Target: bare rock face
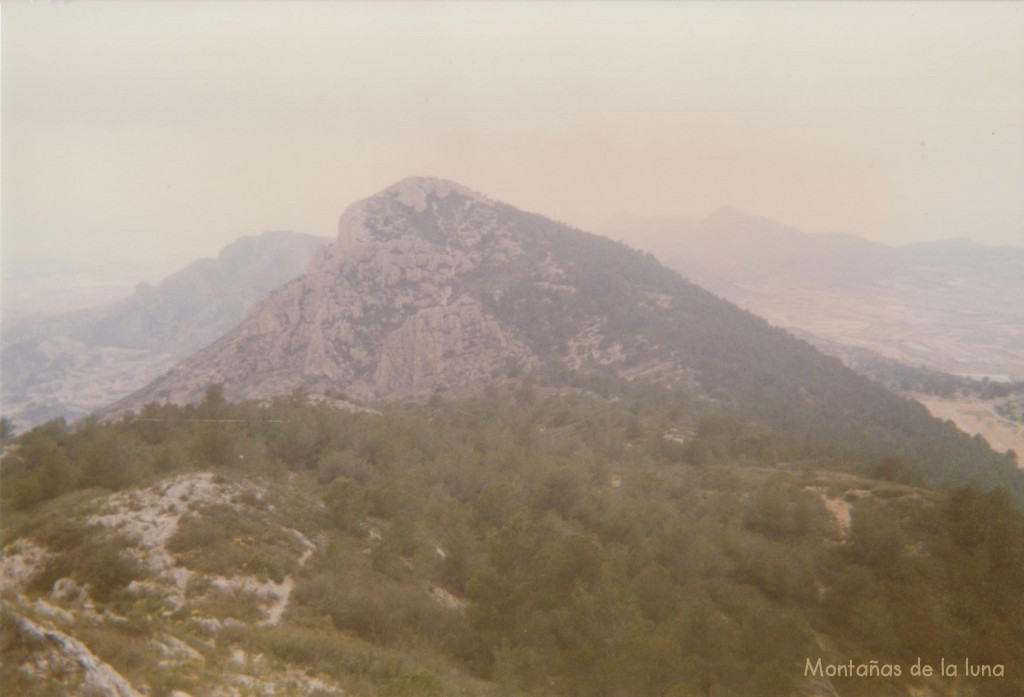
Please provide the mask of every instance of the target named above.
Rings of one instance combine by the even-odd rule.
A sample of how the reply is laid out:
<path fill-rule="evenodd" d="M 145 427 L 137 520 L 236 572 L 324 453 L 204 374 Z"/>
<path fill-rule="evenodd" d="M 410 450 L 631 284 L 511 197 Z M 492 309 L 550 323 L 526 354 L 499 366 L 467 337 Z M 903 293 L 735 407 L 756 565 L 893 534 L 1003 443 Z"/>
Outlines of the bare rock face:
<path fill-rule="evenodd" d="M 436 306 L 420 310 L 385 338 L 373 382 L 382 390 L 392 392 L 420 389 L 445 384 L 459 384 L 494 374 L 508 363 L 509 358 L 528 358 L 530 354 L 526 346 L 506 336 L 496 320 L 486 315 L 479 303 L 464 297 L 452 305 Z"/>
<path fill-rule="evenodd" d="M 307 273 L 268 296 L 235 329 L 133 397 L 123 406 L 137 406 L 148 401 L 187 402 L 198 398 L 208 383 L 223 383 L 229 397 L 267 397 L 302 386 L 312 390 L 340 389 L 363 398 L 411 395 L 427 392 L 440 385 L 459 384 L 489 376 L 512 360 L 529 365 L 534 359 L 530 347 L 488 312 L 480 296 L 493 278 L 524 260 L 523 230 L 501 219 L 505 208 L 458 184 L 437 179 L 409 178 L 366 200 L 355 203 L 341 215 L 337 240 L 316 255 Z"/>

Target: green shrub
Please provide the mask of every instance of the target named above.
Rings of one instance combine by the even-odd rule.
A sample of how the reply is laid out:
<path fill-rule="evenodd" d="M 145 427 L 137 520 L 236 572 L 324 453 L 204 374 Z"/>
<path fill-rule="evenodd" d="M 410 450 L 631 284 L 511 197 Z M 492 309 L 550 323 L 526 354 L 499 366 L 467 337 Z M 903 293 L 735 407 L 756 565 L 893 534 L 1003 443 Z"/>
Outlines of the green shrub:
<path fill-rule="evenodd" d="M 236 510 L 229 505 L 215 504 L 181 517 L 175 534 L 168 540 L 167 549 L 177 554 L 185 565 L 194 569 L 220 575 L 253 574 L 280 582 L 294 565 L 300 553 L 300 543 L 290 534 L 271 522 L 257 517 L 244 509 Z"/>
<path fill-rule="evenodd" d="M 443 693 L 442 685 L 436 677 L 425 671 L 419 671 L 414 673 L 393 678 L 380 687 L 377 692 L 378 697 L 441 697 Z"/>
<path fill-rule="evenodd" d="M 99 602 L 108 602 L 121 595 L 132 581 L 141 578 L 143 574 L 138 562 L 122 551 L 128 544 L 123 536 L 98 527 L 83 528 L 80 535 L 69 526 L 61 528 L 63 546 L 57 554 L 48 561 L 42 570 L 30 583 L 30 588 L 36 592 L 48 593 L 59 578 L 69 577 L 75 579 L 79 584 L 88 585 L 90 597 Z"/>

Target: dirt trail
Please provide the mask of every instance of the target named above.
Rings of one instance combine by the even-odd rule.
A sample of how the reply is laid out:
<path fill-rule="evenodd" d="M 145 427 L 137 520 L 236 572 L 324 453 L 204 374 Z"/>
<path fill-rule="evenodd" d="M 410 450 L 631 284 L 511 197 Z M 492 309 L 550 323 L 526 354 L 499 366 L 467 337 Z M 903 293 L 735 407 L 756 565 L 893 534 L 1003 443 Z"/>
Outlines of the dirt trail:
<path fill-rule="evenodd" d="M 279 624 L 290 601 L 290 597 L 295 585 L 294 577 L 288 574 L 280 584 L 275 584 L 274 593 L 277 599 L 267 610 L 267 617 L 260 624 L 264 626 L 274 626 Z M 315 550 L 315 545 L 297 530 L 290 530 L 306 548 L 298 561 L 299 568 L 304 566 Z"/>

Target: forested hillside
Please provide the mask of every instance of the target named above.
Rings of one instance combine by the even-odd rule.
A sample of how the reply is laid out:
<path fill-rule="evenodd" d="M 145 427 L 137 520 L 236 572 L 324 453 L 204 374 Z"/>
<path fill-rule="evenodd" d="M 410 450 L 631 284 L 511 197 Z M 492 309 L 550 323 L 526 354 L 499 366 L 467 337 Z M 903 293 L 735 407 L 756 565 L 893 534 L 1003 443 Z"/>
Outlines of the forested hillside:
<path fill-rule="evenodd" d="M 421 695 L 823 695 L 944 694 L 1019 695 L 1024 687 L 1024 603 L 1024 519 L 1005 491 L 936 488 L 926 484 L 880 444 L 844 452 L 761 425 L 685 391 L 604 375 L 527 373 L 496 381 L 474 396 L 439 391 L 426 403 L 357 406 L 340 395 L 317 400 L 302 392 L 264 402 L 228 403 L 214 386 L 197 406 L 151 405 L 114 423 L 45 424 L 5 444 L 3 466 L 5 571 L 4 694 L 83 694 L 95 676 L 69 662 L 39 632 L 75 638 L 135 689 L 155 694 L 241 694 L 270 689 L 284 694 Z M 960 664 L 960 676 L 910 676 L 916 659 Z M 874 662 L 890 667 L 884 675 L 837 677 L 834 667 Z M 991 671 L 985 678 L 964 675 L 964 660 Z M 814 675 L 818 659 L 833 672 Z"/>

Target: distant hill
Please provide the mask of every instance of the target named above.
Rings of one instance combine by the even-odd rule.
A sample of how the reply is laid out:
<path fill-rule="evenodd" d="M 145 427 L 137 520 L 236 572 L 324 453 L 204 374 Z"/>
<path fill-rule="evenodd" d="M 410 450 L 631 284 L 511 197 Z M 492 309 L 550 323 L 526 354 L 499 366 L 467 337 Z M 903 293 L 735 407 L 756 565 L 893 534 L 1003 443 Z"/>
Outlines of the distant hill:
<path fill-rule="evenodd" d="M 274 291 L 229 332 L 108 412 L 136 409 L 150 402 L 198 402 L 210 384 L 222 384 L 227 399 L 268 398 L 302 388 L 313 393 L 346 393 L 354 398 L 395 400 L 465 387 L 528 370 L 598 372 L 651 379 L 687 390 L 766 429 L 787 434 L 794 454 L 807 447 L 874 456 L 897 455 L 928 477 L 1020 484 L 1016 468 L 985 445 L 930 417 L 921 405 L 898 397 L 794 337 L 683 279 L 647 254 L 491 200 L 460 185 L 436 179 L 410 178 L 348 208 L 340 219 L 338 240 L 318 253 L 307 273 Z"/>
<path fill-rule="evenodd" d="M 846 235 L 805 233 L 769 220 L 747 215 L 726 207 L 700 222 L 663 218 L 618 217 L 606 226 L 605 233 L 656 254 L 663 262 L 698 283 L 781 326 L 801 330 L 822 339 L 872 351 L 907 364 L 955 374 L 992 375 L 1024 380 L 1024 248 L 983 246 L 963 239 L 889 246 Z"/>
<path fill-rule="evenodd" d="M 45 318 L 15 320 L 5 327 L 1 361 L 3 414 L 23 427 L 54 417 L 79 417 L 142 386 L 183 356 L 197 350 L 231 328 L 260 297 L 303 271 L 313 252 L 327 243 L 326 239 L 300 233 L 276 231 L 241 238 L 223 249 L 217 258 L 196 261 L 154 286 L 140 285 L 129 298 L 104 306 Z"/>

